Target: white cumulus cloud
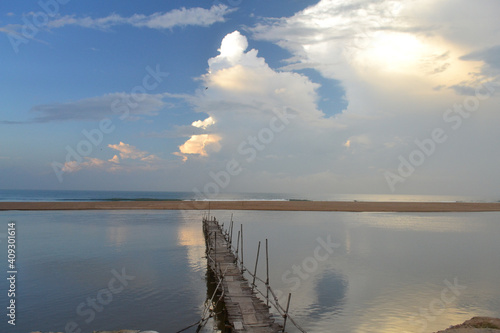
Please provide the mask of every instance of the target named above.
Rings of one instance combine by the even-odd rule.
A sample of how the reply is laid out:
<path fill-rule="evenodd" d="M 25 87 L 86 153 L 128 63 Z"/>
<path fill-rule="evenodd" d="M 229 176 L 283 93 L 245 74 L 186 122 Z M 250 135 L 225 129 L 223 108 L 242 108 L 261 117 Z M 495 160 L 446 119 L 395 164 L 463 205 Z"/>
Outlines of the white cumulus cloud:
<path fill-rule="evenodd" d="M 332 155 L 328 165 L 342 176 L 339 181 L 331 183 L 344 191 L 381 192 L 389 190 L 382 178 L 387 170 L 397 172 L 401 157 L 408 158 L 417 147 L 414 141 L 428 139 L 435 128 L 443 128 L 449 140 L 437 146 L 435 152 L 406 180 L 398 184 L 398 191 L 417 193 L 456 192 L 481 188 L 482 176 L 470 176 L 470 170 L 476 168 L 476 161 L 499 160 L 491 154 L 495 140 L 483 140 L 485 133 L 492 133 L 492 126 L 499 118 L 494 106 L 498 101 L 498 73 L 495 69 L 497 61 L 491 57 L 498 53 L 493 45 L 498 45 L 500 31 L 493 13 L 500 10 L 499 2 L 487 1 L 479 5 L 465 1 L 357 1 L 323 0 L 318 3 L 290 17 L 264 20 L 251 29 L 254 38 L 272 42 L 290 51 L 292 55 L 282 70 L 314 69 L 325 78 L 338 80 L 343 88 L 348 107 L 335 119 L 345 126 L 342 141 L 345 153 Z M 473 113 L 463 112 L 465 119 L 453 108 L 467 103 L 467 96 L 474 96 L 479 88 L 486 98 L 478 103 Z M 484 143 L 482 153 L 472 147 L 472 141 Z M 489 175 L 494 174 L 487 163 L 482 162 L 480 167 Z M 462 159 L 464 152 L 476 156 L 475 162 Z M 450 127 L 452 115 L 456 116 L 456 123 L 469 125 Z M 460 12 L 467 13 L 467 21 L 456 15 Z M 488 82 L 493 94 L 480 85 Z M 442 177 L 453 169 L 454 177 Z M 484 21 L 484 26 L 473 22 Z"/>
<path fill-rule="evenodd" d="M 483 70 L 486 63 L 494 70 L 496 49 L 480 38 L 474 41 L 465 35 L 462 42 L 457 34 L 451 34 L 450 27 L 469 35 L 470 25 L 453 18 L 445 12 L 450 7 L 428 1 L 421 7 L 413 1 L 353 1 L 324 0 L 288 18 L 266 19 L 250 30 L 253 38 L 272 42 L 288 50 L 292 55 L 281 69 L 272 69 L 254 48 L 249 50 L 247 38 L 237 31 L 229 34 L 223 39 L 217 56 L 208 60 L 209 70 L 202 77 L 204 86 L 191 101 L 196 110 L 218 120 L 210 127 L 211 133 L 220 135 L 220 150 L 208 154 L 212 168 L 223 167 L 223 161 L 235 159 L 244 166 L 245 174 L 235 178 L 230 185 L 248 191 L 257 190 L 301 192 L 372 193 L 391 193 L 384 174 L 388 171 L 397 172 L 401 157 L 408 159 L 414 151 L 420 149 L 416 143 L 430 138 L 435 129 L 442 129 L 449 140 L 438 144 L 410 176 L 398 184 L 398 193 L 460 193 L 460 189 L 480 188 L 481 175 L 470 178 L 469 171 L 478 160 L 499 159 L 487 152 L 495 151 L 494 140 L 481 139 L 487 132 L 496 137 L 492 126 L 499 121 L 495 107 L 499 90 L 480 101 L 476 111 L 460 119 L 451 117 L 462 117 L 452 108 L 456 105 L 467 103 L 466 96 L 456 93 L 464 90 L 475 92 L 478 83 L 497 79 Z M 319 84 L 295 70 L 313 68 L 324 78 L 339 81 L 347 104 L 345 110 L 331 117 L 317 106 L 320 98 L 329 97 L 326 90 L 319 96 Z M 278 132 L 272 119 L 285 110 L 294 116 Z M 483 27 L 473 27 L 476 37 L 488 32 L 496 34 L 489 23 Z M 494 174 L 491 164 L 482 162 L 481 169 L 488 175 Z M 461 1 L 457 4 L 465 12 L 475 5 Z M 476 157 L 463 162 L 463 150 Z M 473 146 L 479 141 L 485 148 L 482 153 Z M 434 21 L 428 18 L 429 10 L 436 10 Z M 471 10 L 479 21 L 479 11 Z M 468 126 L 450 126 L 459 122 Z M 490 9 L 498 5 L 489 2 Z M 446 173 L 453 169 L 453 176 Z M 468 180 L 459 183 L 455 179 Z"/>

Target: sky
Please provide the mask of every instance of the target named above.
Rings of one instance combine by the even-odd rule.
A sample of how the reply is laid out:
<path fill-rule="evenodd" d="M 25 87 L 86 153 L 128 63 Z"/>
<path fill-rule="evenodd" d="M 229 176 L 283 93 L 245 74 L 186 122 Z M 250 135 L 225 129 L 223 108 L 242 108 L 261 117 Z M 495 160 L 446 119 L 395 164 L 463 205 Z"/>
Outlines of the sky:
<path fill-rule="evenodd" d="M 229 192 L 317 193 L 336 194 L 394 194 L 500 196 L 499 112 L 500 86 L 500 2 L 493 0 L 417 0 L 301 0 L 129 1 L 26 0 L 0 2 L 0 189 L 23 189 L 191 191 L 203 196 Z"/>

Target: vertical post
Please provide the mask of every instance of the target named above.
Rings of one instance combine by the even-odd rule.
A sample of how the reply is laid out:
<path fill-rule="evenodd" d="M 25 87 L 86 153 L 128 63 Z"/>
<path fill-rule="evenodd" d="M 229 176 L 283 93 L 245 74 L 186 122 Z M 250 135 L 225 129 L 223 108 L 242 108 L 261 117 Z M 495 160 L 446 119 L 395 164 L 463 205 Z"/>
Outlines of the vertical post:
<path fill-rule="evenodd" d="M 230 231 L 230 239 L 229 246 L 230 250 L 232 246 L 233 230 L 233 223 L 234 225 L 233 218 L 233 214 L 231 214 Z"/>
<path fill-rule="evenodd" d="M 284 321 L 283 328 L 282 332 L 285 332 L 286 323 L 288 315 L 289 308 L 291 296 L 291 293 L 289 293 L 288 298 L 286 310 L 284 316 Z"/>
<path fill-rule="evenodd" d="M 243 247 L 243 228 L 242 224 L 240 224 L 241 234 L 241 271 L 244 272 L 244 264 Z"/>
<path fill-rule="evenodd" d="M 240 236 L 240 231 L 238 231 L 237 241 L 236 256 L 236 264 L 238 264 L 238 258 L 239 260 L 238 254 L 239 250 Z"/>
<path fill-rule="evenodd" d="M 227 247 L 230 251 L 230 234 L 231 224 L 230 222 L 227 230 L 227 231 L 225 235 L 226 235 L 227 245 Z"/>
<path fill-rule="evenodd" d="M 266 237 L 266 297 L 267 305 L 269 308 L 269 266 L 268 247 L 268 240 Z"/>
<path fill-rule="evenodd" d="M 210 220 L 210 201 L 208 201 L 208 220 Z"/>
<path fill-rule="evenodd" d="M 260 249 L 261 242 L 259 240 L 258 247 L 256 261 L 255 265 L 253 278 L 252 285 L 252 293 L 254 290 L 256 277 L 258 262 L 259 257 Z"/>

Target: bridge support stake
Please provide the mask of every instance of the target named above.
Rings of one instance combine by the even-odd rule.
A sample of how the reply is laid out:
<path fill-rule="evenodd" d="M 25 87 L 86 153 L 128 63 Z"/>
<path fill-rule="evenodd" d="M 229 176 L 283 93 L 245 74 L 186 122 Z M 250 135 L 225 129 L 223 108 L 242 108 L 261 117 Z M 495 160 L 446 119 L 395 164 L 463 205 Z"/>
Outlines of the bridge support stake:
<path fill-rule="evenodd" d="M 261 243 L 259 240 L 257 254 L 255 265 L 253 278 L 252 285 L 252 292 L 254 292 L 255 282 L 257 270 L 258 262 L 259 258 L 260 248 Z"/>
<path fill-rule="evenodd" d="M 229 249 L 232 250 L 231 247 L 232 247 L 233 231 L 233 214 L 231 214 L 230 229 L 230 234 Z"/>
<path fill-rule="evenodd" d="M 243 228 L 242 224 L 240 224 L 241 236 L 241 270 L 243 273 L 245 269 L 244 268 L 244 264 L 243 241 Z"/>
<path fill-rule="evenodd" d="M 238 264 L 239 256 L 239 252 L 240 236 L 240 231 L 238 231 L 237 242 L 237 246 L 235 255 L 236 259 L 236 264 Z"/>
<path fill-rule="evenodd" d="M 285 332 L 286 323 L 288 315 L 289 308 L 291 296 L 291 293 L 289 293 L 288 298 L 286 310 L 284 316 L 284 321 L 283 328 L 282 332 Z"/>
<path fill-rule="evenodd" d="M 269 266 L 268 247 L 268 240 L 266 237 L 266 295 L 267 307 L 269 307 Z"/>

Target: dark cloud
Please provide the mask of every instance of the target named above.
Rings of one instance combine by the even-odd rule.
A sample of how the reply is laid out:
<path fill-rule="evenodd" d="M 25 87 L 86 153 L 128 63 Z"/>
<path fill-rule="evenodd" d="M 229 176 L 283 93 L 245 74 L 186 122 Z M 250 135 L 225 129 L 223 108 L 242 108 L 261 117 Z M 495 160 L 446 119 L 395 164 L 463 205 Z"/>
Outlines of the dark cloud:
<path fill-rule="evenodd" d="M 500 69 L 500 45 L 498 45 L 484 50 L 478 51 L 473 52 L 461 57 L 460 60 L 473 61 L 483 61 L 490 66 L 494 68 Z"/>
<path fill-rule="evenodd" d="M 465 85 L 454 85 L 450 87 L 450 89 L 454 90 L 456 94 L 464 96 L 474 96 L 475 94 L 475 88 L 471 86 Z"/>
<path fill-rule="evenodd" d="M 123 120 L 136 120 L 143 116 L 152 116 L 157 114 L 157 112 L 168 105 L 163 99 L 166 95 L 162 94 L 139 94 L 114 93 L 96 97 L 89 98 L 71 102 L 36 105 L 30 111 L 35 115 L 32 119 L 25 121 L 1 121 L 0 123 L 5 124 L 47 123 L 48 122 L 73 121 L 97 121 L 107 117 L 119 116 Z"/>

